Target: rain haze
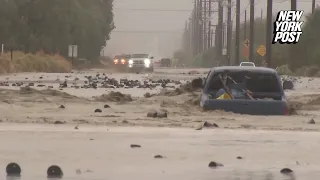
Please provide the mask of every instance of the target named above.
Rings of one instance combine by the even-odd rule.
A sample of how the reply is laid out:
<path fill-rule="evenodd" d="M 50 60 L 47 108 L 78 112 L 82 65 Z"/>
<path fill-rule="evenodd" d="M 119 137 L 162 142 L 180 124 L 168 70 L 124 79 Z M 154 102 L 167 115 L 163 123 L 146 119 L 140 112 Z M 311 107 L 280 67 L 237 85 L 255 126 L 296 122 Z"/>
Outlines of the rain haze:
<path fill-rule="evenodd" d="M 126 53 L 150 53 L 157 57 L 171 57 L 174 51 L 178 50 L 181 45 L 181 38 L 186 21 L 189 18 L 193 8 L 193 0 L 114 0 L 114 20 L 116 28 L 114 30 L 111 34 L 111 38 L 107 43 L 107 47 L 104 54 L 111 55 Z M 276 14 L 279 10 L 290 9 L 290 0 L 274 0 L 273 13 Z M 266 15 L 266 8 L 267 0 L 256 0 L 255 13 L 256 17 L 260 17 L 262 12 L 264 18 Z M 311 0 L 298 0 L 298 10 L 305 10 L 305 13 L 311 12 Z M 244 9 L 249 13 L 249 0 L 242 0 L 241 9 L 241 21 L 244 21 Z M 217 13 L 212 15 L 212 22 L 216 24 Z M 235 11 L 235 6 L 233 8 L 233 15 Z M 319 0 L 315 3 L 319 4 Z M 235 5 L 235 1 L 232 2 Z M 227 18 L 225 14 L 225 20 Z"/>

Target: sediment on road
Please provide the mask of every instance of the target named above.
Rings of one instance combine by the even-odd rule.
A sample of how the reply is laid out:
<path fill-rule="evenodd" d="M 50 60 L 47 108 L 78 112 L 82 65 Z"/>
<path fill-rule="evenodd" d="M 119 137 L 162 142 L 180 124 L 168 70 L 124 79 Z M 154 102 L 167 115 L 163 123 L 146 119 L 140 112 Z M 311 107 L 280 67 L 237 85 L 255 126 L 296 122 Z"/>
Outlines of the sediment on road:
<path fill-rule="evenodd" d="M 220 111 L 202 111 L 199 106 L 200 90 L 190 87 L 190 80 L 196 77 L 190 73 L 178 73 L 175 69 L 172 77 L 172 70 L 160 70 L 169 73 L 140 74 L 110 73 L 106 70 L 92 70 L 90 71 L 77 71 L 68 74 L 50 73 L 17 73 L 1 76 L 0 91 L 0 114 L 4 115 L 0 118 L 0 122 L 7 123 L 72 124 L 79 128 L 78 124 L 87 124 L 117 126 L 144 126 L 167 127 L 183 127 L 201 129 L 203 125 L 216 128 L 239 129 L 290 130 L 304 131 L 320 131 L 320 126 L 317 122 L 320 115 L 317 110 L 320 106 L 318 87 L 320 79 L 316 78 L 282 77 L 292 79 L 295 83 L 295 89 L 285 91 L 291 106 L 291 116 L 252 116 Z M 308 121 L 316 123 L 311 125 Z"/>

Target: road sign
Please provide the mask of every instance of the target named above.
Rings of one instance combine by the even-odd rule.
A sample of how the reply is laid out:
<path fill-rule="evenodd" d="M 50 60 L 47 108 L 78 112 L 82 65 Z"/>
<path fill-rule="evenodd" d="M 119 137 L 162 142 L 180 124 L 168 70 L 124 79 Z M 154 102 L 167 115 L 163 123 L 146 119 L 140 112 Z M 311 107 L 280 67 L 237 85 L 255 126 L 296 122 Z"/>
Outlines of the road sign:
<path fill-rule="evenodd" d="M 265 46 L 261 45 L 257 50 L 257 53 L 261 56 L 265 56 L 266 52 L 266 50 Z"/>
<path fill-rule="evenodd" d="M 243 44 L 245 47 L 249 47 L 250 43 L 250 42 L 247 38 L 243 43 Z"/>
<path fill-rule="evenodd" d="M 69 57 L 77 57 L 78 55 L 78 46 L 76 45 L 69 45 L 68 54 Z"/>

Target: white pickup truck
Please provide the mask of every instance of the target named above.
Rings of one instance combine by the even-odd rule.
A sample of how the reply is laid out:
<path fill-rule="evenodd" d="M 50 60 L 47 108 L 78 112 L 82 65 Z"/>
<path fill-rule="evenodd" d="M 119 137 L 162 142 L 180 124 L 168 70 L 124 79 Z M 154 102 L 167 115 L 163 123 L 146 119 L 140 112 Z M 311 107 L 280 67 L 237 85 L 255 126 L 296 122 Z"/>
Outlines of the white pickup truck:
<path fill-rule="evenodd" d="M 252 62 L 242 62 L 241 61 L 240 66 L 246 66 L 255 67 L 255 64 Z"/>
<path fill-rule="evenodd" d="M 153 67 L 153 61 L 154 57 L 148 54 L 133 54 L 130 57 L 129 61 L 128 59 L 128 65 L 129 71 L 133 72 L 131 71 L 139 72 L 143 70 L 147 71 L 148 72 L 153 72 L 154 68 Z"/>

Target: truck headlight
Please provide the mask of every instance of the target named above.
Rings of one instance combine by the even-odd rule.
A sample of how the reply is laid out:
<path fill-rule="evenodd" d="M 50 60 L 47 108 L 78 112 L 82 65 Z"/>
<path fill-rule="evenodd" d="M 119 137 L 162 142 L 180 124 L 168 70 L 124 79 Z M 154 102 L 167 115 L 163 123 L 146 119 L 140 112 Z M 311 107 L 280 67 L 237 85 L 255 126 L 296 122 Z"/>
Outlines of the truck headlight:
<path fill-rule="evenodd" d="M 133 64 L 133 60 L 129 60 L 128 62 L 129 64 Z"/>
<path fill-rule="evenodd" d="M 151 62 L 150 59 L 145 59 L 144 62 L 146 65 L 150 65 Z"/>

